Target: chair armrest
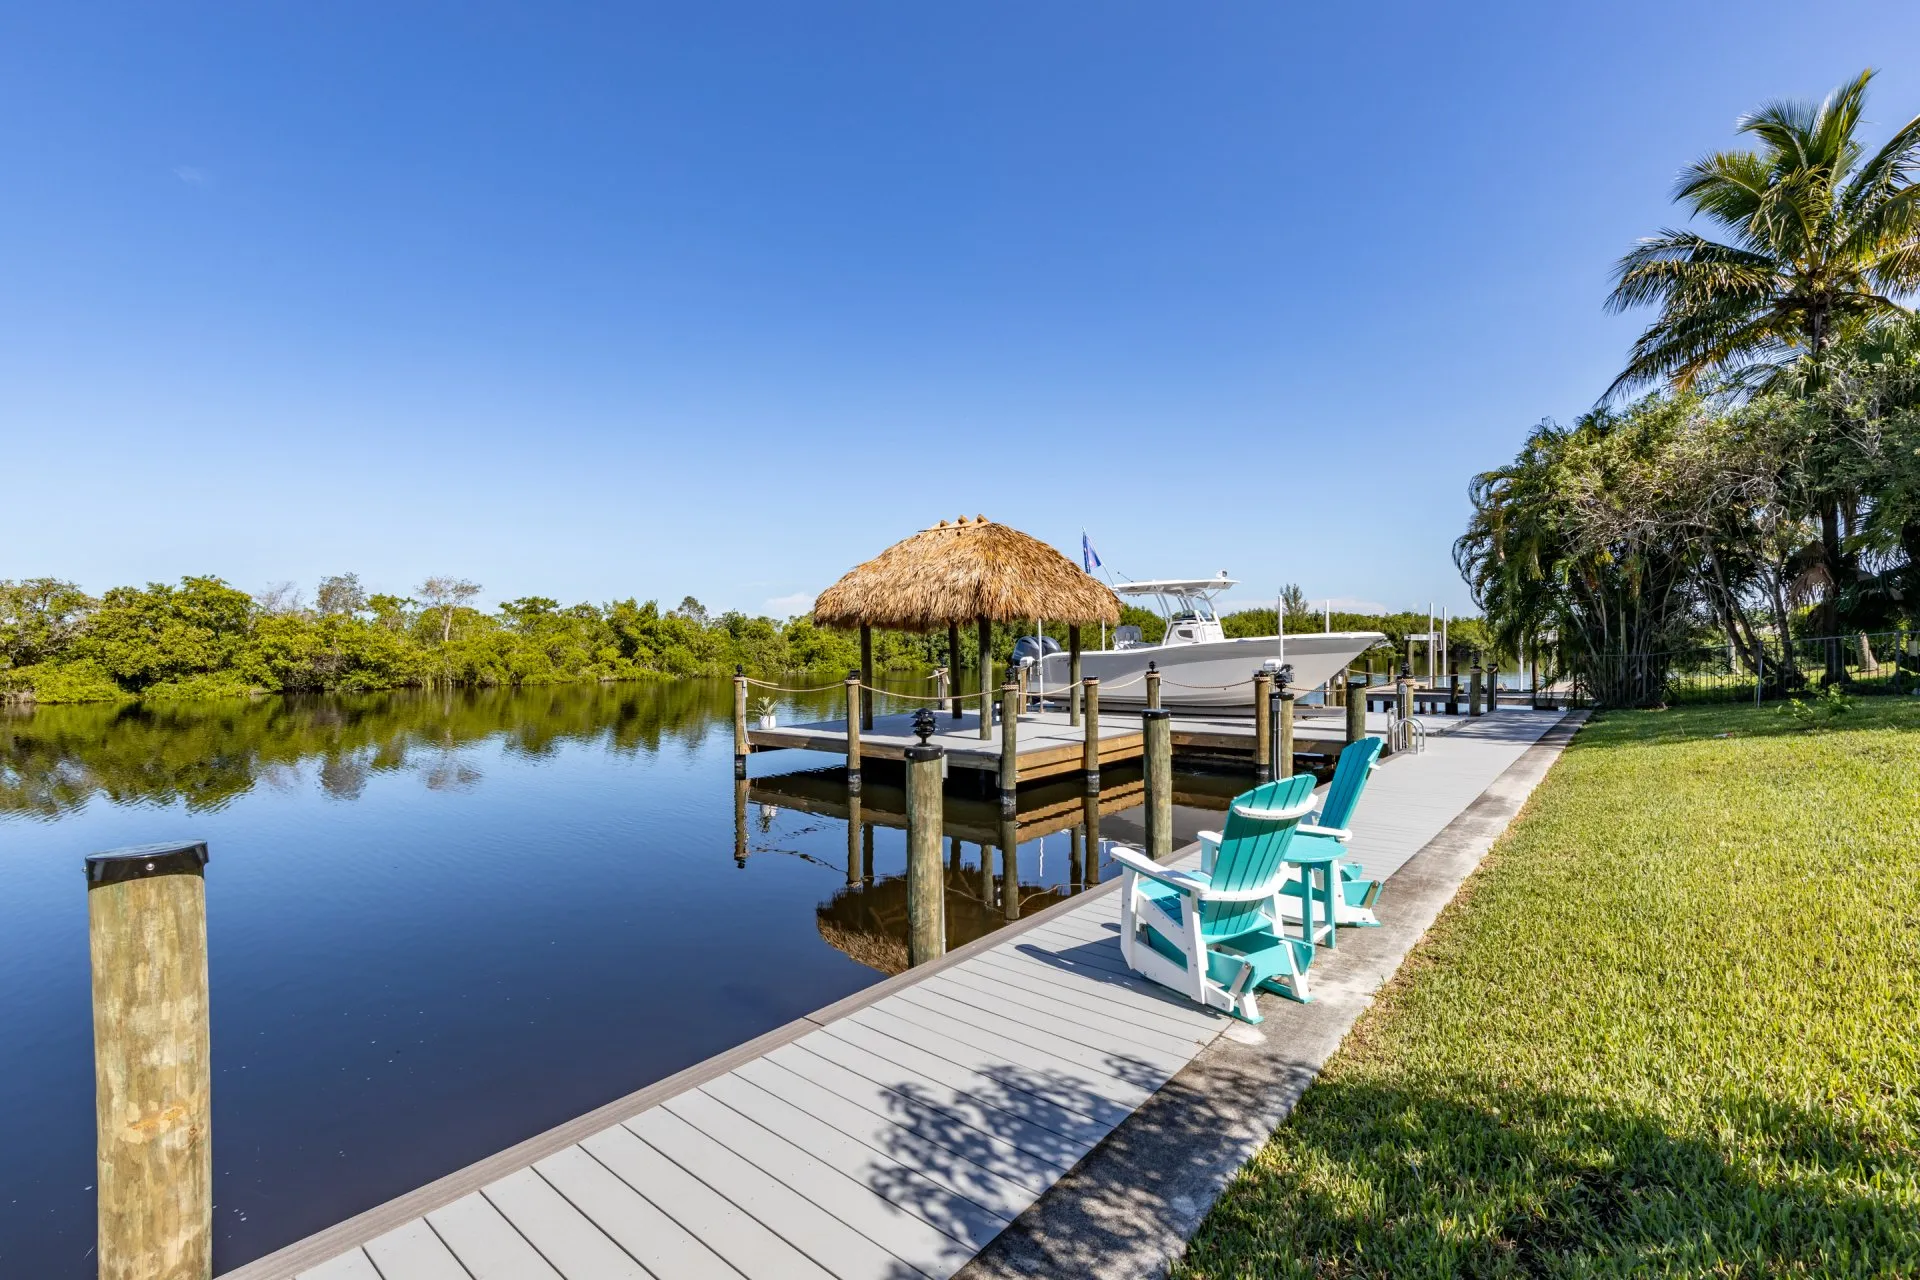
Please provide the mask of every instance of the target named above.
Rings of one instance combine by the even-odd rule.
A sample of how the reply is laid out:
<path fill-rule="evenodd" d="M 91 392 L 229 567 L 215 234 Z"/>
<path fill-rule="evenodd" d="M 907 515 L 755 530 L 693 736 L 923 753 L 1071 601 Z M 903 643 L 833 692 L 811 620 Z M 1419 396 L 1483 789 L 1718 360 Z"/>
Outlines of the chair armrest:
<path fill-rule="evenodd" d="M 1109 857 L 1126 869 L 1168 885 L 1186 894 L 1197 896 L 1207 890 L 1208 884 L 1204 878 L 1156 863 L 1142 852 L 1127 846 L 1115 844 L 1108 848 Z"/>
<path fill-rule="evenodd" d="M 1218 848 L 1223 838 L 1221 832 L 1201 831 L 1196 834 L 1200 847 L 1200 868 L 1202 872 L 1210 874 L 1218 854 Z"/>
<path fill-rule="evenodd" d="M 1297 828 L 1298 833 L 1332 838 L 1342 843 L 1350 841 L 1352 832 L 1349 828 L 1332 828 L 1303 824 Z"/>

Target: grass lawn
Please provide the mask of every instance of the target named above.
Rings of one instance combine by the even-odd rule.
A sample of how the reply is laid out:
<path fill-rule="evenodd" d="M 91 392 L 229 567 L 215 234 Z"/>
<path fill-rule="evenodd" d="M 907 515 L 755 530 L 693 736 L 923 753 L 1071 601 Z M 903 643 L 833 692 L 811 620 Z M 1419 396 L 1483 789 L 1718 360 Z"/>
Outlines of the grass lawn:
<path fill-rule="evenodd" d="M 1251 1276 L 1920 1275 L 1920 704 L 1887 697 L 1807 727 L 1773 709 L 1706 707 L 1604 715 L 1581 731 L 1527 806 L 1274 1137 L 1223 1196 L 1174 1274 L 1184 1280 Z"/>

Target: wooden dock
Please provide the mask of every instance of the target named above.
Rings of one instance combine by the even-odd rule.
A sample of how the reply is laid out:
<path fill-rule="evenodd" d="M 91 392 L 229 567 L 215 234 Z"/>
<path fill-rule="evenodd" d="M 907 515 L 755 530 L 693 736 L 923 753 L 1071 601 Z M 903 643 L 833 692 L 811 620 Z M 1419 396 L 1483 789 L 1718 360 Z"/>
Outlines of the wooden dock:
<path fill-rule="evenodd" d="M 1067 711 L 1030 709 L 1019 714 L 1015 737 L 1020 782 L 1025 783 L 1081 772 L 1085 749 L 1085 727 L 1071 723 Z M 1185 755 L 1254 761 L 1255 725 L 1252 716 L 1174 713 L 1170 734 L 1176 759 Z M 967 711 L 958 719 L 941 711 L 930 743 L 944 749 L 950 769 L 997 775 L 1001 765 L 1001 726 L 996 722 L 987 737 L 980 736 L 978 712 Z M 838 719 L 764 729 L 750 726 L 746 735 L 752 751 L 805 750 L 845 756 L 848 741 L 846 720 Z M 1144 744 L 1139 711 L 1102 709 L 1099 727 L 1099 760 L 1102 767 L 1141 760 Z M 1345 742 L 1344 709 L 1298 708 L 1294 732 L 1297 753 L 1335 755 Z M 915 744 L 912 712 L 877 715 L 871 728 L 863 728 L 858 739 L 863 760 L 903 761 L 906 748 Z M 1385 733 L 1386 714 L 1373 712 L 1366 721 L 1369 733 Z"/>
<path fill-rule="evenodd" d="M 454 1174 L 237 1270 L 228 1280 L 566 1280 L 835 1277 L 845 1280 L 946 1280 L 1231 1023 L 1129 974 L 1118 949 L 1116 880 Z M 1560 718 L 1557 713 L 1501 712 L 1436 735 L 1425 752 L 1397 757 L 1376 773 L 1355 823 L 1354 854 L 1373 875 L 1388 876 L 1466 808 Z"/>

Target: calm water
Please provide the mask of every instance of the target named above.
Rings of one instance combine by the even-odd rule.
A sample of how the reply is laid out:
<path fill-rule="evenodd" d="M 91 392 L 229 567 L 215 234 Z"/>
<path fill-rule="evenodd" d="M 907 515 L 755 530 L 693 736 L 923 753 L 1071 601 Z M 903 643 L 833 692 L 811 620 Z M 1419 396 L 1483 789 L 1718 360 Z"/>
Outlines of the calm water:
<path fill-rule="evenodd" d="M 904 842 L 897 790 L 869 780 L 861 824 L 849 832 L 845 792 L 826 757 L 788 751 L 755 757 L 744 800 L 731 779 L 730 683 L 717 681 L 199 704 L 155 711 L 84 707 L 0 712 L 0 1073 L 11 1093 L 0 1127 L 0 1274 L 79 1280 L 94 1273 L 92 1054 L 83 855 L 124 844 L 207 839 L 218 1271 L 238 1265 L 875 982 L 904 959 Z M 991 807 L 949 804 L 949 936 L 957 943 L 1068 894 L 1089 876 L 1070 830 L 1016 843 L 1014 900 L 981 873 L 982 842 L 1002 843 Z M 1185 778 L 1175 833 L 1184 838 L 1244 782 Z M 829 715 L 826 695 L 782 701 L 783 720 Z M 1103 818 L 1102 836 L 1137 840 L 1138 822 L 1124 813 Z M 1125 797 L 1128 778 L 1109 773 L 1109 795 Z"/>

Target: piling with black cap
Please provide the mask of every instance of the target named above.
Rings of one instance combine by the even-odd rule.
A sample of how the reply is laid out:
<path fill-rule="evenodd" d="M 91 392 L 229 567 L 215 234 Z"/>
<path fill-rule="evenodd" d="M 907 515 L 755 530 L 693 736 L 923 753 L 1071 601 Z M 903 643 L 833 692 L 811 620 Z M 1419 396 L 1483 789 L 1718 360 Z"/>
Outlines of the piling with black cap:
<path fill-rule="evenodd" d="M 1161 677 L 1155 661 L 1149 661 L 1145 676 L 1146 704 L 1148 709 L 1158 709 L 1161 705 Z"/>
<path fill-rule="evenodd" d="M 98 1273 L 102 1280 L 209 1280 L 212 1262 L 209 994 L 204 874 L 208 853 L 204 841 L 135 847 L 86 858 L 96 1080 Z"/>
<path fill-rule="evenodd" d="M 946 937 L 944 913 L 945 886 L 941 852 L 943 828 L 942 748 L 928 742 L 934 727 L 935 713 L 924 709 L 915 715 L 915 731 L 921 741 L 906 748 L 909 947 L 909 965 L 921 965 L 944 954 Z"/>
<path fill-rule="evenodd" d="M 1087 794 L 1098 794 L 1100 787 L 1099 678 L 1087 677 L 1084 681 L 1084 711 L 1083 770 Z"/>
<path fill-rule="evenodd" d="M 747 775 L 747 756 L 750 751 L 747 728 L 747 680 L 742 666 L 737 665 L 733 680 L 734 686 L 734 775 L 736 779 L 744 779 Z"/>
<path fill-rule="evenodd" d="M 1172 853 L 1172 813 L 1171 712 L 1157 708 L 1144 711 L 1143 719 L 1147 852 L 1155 861 L 1166 860 Z"/>

